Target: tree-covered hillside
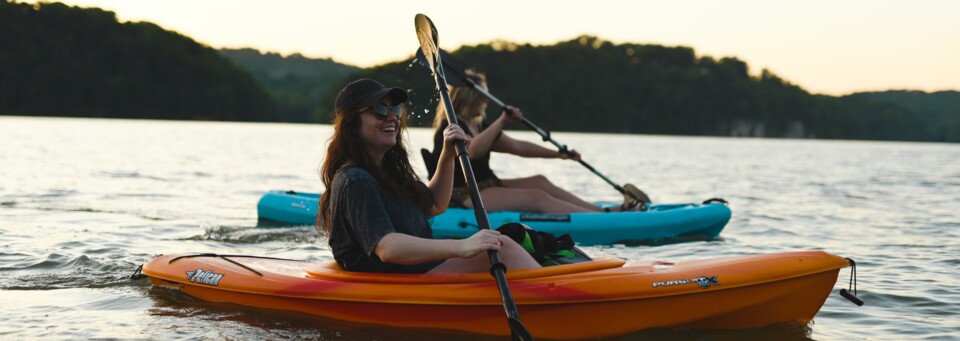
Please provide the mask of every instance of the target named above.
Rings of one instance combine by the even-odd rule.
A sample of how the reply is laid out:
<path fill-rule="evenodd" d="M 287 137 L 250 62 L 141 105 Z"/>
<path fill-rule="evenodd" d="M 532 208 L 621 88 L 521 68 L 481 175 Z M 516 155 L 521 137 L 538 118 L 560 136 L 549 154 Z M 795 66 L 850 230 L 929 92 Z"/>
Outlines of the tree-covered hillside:
<path fill-rule="evenodd" d="M 181 35 L 145 22 L 119 23 L 114 13 L 94 8 L 79 8 L 57 3 L 26 4 L 0 0 L 0 114 L 12 115 L 66 116 L 259 121 L 273 120 L 274 105 L 262 87 L 246 72 L 210 48 Z"/>
<path fill-rule="evenodd" d="M 717 58 L 696 55 L 692 48 L 634 44 L 614 44 L 595 37 L 585 36 L 544 47 L 501 42 L 463 47 L 451 53 L 460 63 L 486 73 L 492 93 L 503 101 L 523 108 L 528 118 L 552 130 L 657 134 L 709 135 L 891 140 L 960 141 L 948 135 L 930 135 L 931 127 L 942 125 L 958 115 L 922 115 L 911 107 L 860 96 L 838 97 L 812 94 L 765 69 L 756 76 L 748 74 L 748 64 L 735 58 Z M 436 106 L 436 93 L 427 69 L 404 60 L 367 70 L 352 77 L 366 76 L 414 90 L 412 102 L 417 124 L 427 124 Z"/>
<path fill-rule="evenodd" d="M 348 76 L 361 70 L 360 68 L 335 62 L 329 59 L 312 59 L 296 54 L 284 57 L 276 53 L 262 53 L 256 49 L 221 49 L 220 53 L 250 72 L 259 83 L 261 83 L 277 104 L 278 120 L 288 122 L 316 122 L 327 113 L 321 106 L 323 97 L 331 92 L 330 86 Z"/>
<path fill-rule="evenodd" d="M 889 90 L 891 91 L 855 93 L 846 97 L 899 105 L 918 114 L 925 120 L 931 122 L 926 127 L 923 135 L 934 141 L 960 141 L 960 91 L 941 91 L 930 93 L 921 91 L 899 90 Z"/>
<path fill-rule="evenodd" d="M 505 102 L 522 108 L 529 119 L 548 130 L 654 134 L 891 140 L 960 142 L 960 92 L 887 91 L 835 96 L 813 94 L 765 69 L 752 75 L 747 64 L 736 58 L 698 55 L 693 48 L 629 43 L 615 44 L 596 37 L 584 36 L 550 45 L 537 46 L 499 41 L 451 50 L 459 63 L 487 74 L 491 92 Z M 0 0 L 0 115 L 21 115 L 255 121 L 327 122 L 337 92 L 345 83 L 360 77 L 371 77 L 389 86 L 399 86 L 411 92 L 412 125 L 427 126 L 432 122 L 438 96 L 428 69 L 412 62 L 417 46 L 411 45 L 409 58 L 364 70 L 327 59 L 312 59 L 296 54 L 288 56 L 248 49 L 217 51 L 179 34 L 145 22 L 119 23 L 114 13 L 94 8 L 79 8 L 56 3 L 26 4 Z"/>

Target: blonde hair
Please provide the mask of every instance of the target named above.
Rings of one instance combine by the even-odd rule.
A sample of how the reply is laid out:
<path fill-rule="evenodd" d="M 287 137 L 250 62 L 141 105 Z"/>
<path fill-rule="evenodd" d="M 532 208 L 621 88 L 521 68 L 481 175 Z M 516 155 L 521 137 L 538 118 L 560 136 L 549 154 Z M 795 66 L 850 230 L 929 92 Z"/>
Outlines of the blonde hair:
<path fill-rule="evenodd" d="M 466 86 L 449 86 L 449 92 L 453 107 L 457 115 L 459 120 L 477 124 L 485 118 L 485 111 L 477 112 L 479 106 L 485 99 L 482 94 L 465 85 Z M 446 111 L 444 103 L 440 102 L 438 105 L 433 125 L 436 130 L 446 121 Z M 464 71 L 468 78 L 481 87 L 486 87 L 486 78 L 484 74 L 468 69 Z"/>

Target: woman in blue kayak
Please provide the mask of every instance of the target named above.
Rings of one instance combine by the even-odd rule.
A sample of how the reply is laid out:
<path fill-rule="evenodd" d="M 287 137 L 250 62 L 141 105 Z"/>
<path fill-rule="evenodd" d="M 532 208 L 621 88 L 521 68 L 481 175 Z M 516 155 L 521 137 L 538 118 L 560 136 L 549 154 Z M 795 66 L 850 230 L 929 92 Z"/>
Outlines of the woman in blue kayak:
<path fill-rule="evenodd" d="M 403 104 L 407 99 L 406 91 L 398 88 L 387 88 L 371 79 L 361 79 L 348 84 L 338 93 L 335 103 L 336 117 L 333 124 L 334 130 L 320 171 L 326 191 L 321 195 L 317 228 L 320 233 L 327 236 L 336 261 L 347 271 L 401 273 L 486 272 L 490 265 L 486 250 L 498 250 L 504 263 L 510 270 L 541 267 L 518 243 L 496 231 L 482 230 L 464 240 L 433 240 L 428 217 L 443 213 L 449 203 L 453 182 L 454 141 L 471 141 L 457 125 L 443 129 L 441 150 L 436 174 L 428 185 L 424 185 L 411 167 L 402 137 L 406 121 Z"/>
<path fill-rule="evenodd" d="M 489 162 L 491 151 L 513 154 L 521 157 L 579 159 L 579 155 L 575 150 L 571 150 L 572 158 L 555 150 L 548 149 L 526 141 L 515 140 L 503 132 L 504 127 L 510 123 L 522 122 L 523 112 L 517 108 L 508 105 L 499 118 L 488 124 L 483 122 L 488 101 L 482 94 L 467 86 L 451 87 L 450 96 L 460 124 L 472 138 L 468 149 L 473 169 L 485 208 L 491 211 L 510 211 L 552 213 L 609 212 L 609 208 L 604 209 L 588 202 L 555 185 L 542 175 L 513 179 L 500 179 L 490 168 Z M 469 196 L 470 192 L 463 177 L 460 163 L 455 159 L 454 184 L 451 206 L 473 208 L 472 201 Z M 444 132 L 447 127 L 445 107 L 442 103 L 438 107 L 433 125 L 435 129 L 433 157 L 435 161 L 444 145 Z M 486 90 L 486 80 L 483 74 L 465 70 L 466 76 Z M 632 203 L 613 208 L 614 211 L 631 210 L 635 207 Z"/>

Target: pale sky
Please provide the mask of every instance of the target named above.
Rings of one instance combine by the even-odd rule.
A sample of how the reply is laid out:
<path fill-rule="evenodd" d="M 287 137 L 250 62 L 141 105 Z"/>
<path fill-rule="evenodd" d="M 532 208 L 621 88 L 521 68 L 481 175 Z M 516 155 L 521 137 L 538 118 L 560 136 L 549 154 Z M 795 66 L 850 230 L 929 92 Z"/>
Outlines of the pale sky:
<path fill-rule="evenodd" d="M 462 45 L 486 43 L 495 40 L 547 45 L 587 34 L 617 43 L 641 43 L 693 47 L 699 56 L 736 57 L 748 63 L 752 75 L 765 68 L 813 93 L 839 95 L 860 91 L 895 89 L 938 90 L 960 90 L 960 0 L 814 0 L 794 1 L 760 0 L 563 1 L 489 0 L 467 1 L 355 1 L 285 0 L 263 1 L 229 0 L 68 0 L 63 3 L 85 7 L 98 7 L 115 12 L 120 21 L 149 21 L 215 48 L 249 47 L 288 55 L 295 52 L 314 58 L 328 58 L 362 68 L 407 58 L 419 47 L 414 28 L 414 15 L 423 12 L 437 25 L 442 49 L 454 50 Z"/>

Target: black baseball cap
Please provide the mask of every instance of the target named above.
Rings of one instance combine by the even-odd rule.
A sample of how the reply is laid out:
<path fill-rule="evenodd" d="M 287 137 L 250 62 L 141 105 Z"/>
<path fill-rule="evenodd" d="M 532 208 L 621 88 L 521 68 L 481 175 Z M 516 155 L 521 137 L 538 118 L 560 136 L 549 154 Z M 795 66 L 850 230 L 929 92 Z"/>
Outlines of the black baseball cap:
<path fill-rule="evenodd" d="M 369 107 L 379 103 L 382 98 L 389 96 L 396 103 L 402 103 L 407 101 L 408 97 L 407 92 L 400 88 L 387 88 L 380 83 L 371 79 L 366 78 L 362 78 L 349 83 L 338 93 L 335 103 L 336 114 L 352 112 L 357 109 L 365 107 Z"/>

